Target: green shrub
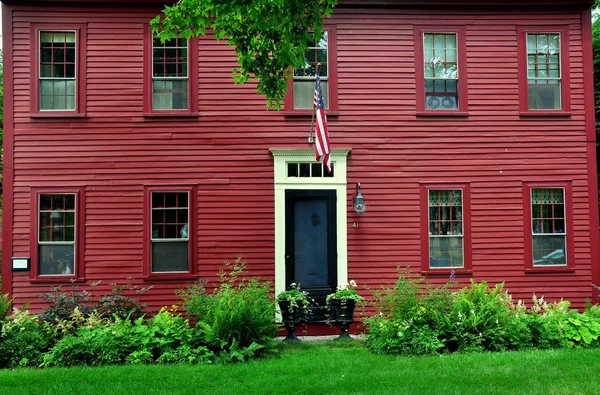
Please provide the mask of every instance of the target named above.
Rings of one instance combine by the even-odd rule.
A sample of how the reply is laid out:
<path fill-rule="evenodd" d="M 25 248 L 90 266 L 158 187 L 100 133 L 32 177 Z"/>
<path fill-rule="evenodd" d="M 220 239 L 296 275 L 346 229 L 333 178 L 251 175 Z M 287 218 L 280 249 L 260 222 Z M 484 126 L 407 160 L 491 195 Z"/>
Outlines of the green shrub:
<path fill-rule="evenodd" d="M 366 342 L 368 347 L 374 352 L 388 354 L 424 355 L 439 353 L 445 346 L 437 327 L 439 317 L 448 314 L 451 303 L 451 295 L 448 286 L 435 287 L 430 284 L 424 284 L 422 277 L 412 276 L 408 273 L 401 273 L 394 287 L 390 289 L 385 289 L 375 293 L 376 300 L 375 306 L 381 313 L 365 320 L 368 331 Z"/>
<path fill-rule="evenodd" d="M 527 321 L 522 317 L 524 310 L 515 308 L 510 297 L 503 289 L 502 283 L 491 289 L 485 282 L 479 283 L 472 281 L 471 286 L 452 293 L 450 289 L 451 284 L 437 287 L 424 283 L 423 278 L 401 274 L 394 288 L 376 292 L 376 306 L 381 313 L 366 320 L 368 330 L 367 345 L 370 349 L 378 353 L 415 355 L 432 354 L 443 352 L 496 351 L 531 347 L 532 337 Z"/>
<path fill-rule="evenodd" d="M 196 321 L 196 326 L 208 347 L 218 355 L 223 355 L 224 360 L 227 353 L 243 355 L 245 349 L 252 349 L 251 355 L 258 354 L 269 349 L 273 346 L 278 327 L 274 322 L 275 310 L 275 303 L 272 290 L 269 283 L 246 277 L 245 264 L 239 257 L 234 264 L 225 263 L 225 268 L 219 272 L 220 282 L 211 294 L 207 292 L 203 283 L 198 283 L 180 291 L 186 310 Z"/>
<path fill-rule="evenodd" d="M 490 289 L 485 281 L 478 283 L 471 279 L 471 286 L 463 289 L 454 294 L 450 312 L 446 315 L 440 317 L 438 324 L 439 330 L 443 335 L 447 351 L 500 351 L 510 349 L 516 349 L 528 346 L 531 341 L 531 334 L 527 326 L 519 323 L 518 319 L 511 313 L 514 309 L 511 297 L 503 289 L 503 282 Z"/>
<path fill-rule="evenodd" d="M 107 326 L 100 326 L 91 328 L 87 327 L 80 327 L 75 334 L 70 334 L 65 336 L 57 342 L 53 348 L 44 356 L 43 366 L 73 366 L 84 365 L 97 366 L 111 364 L 119 364 L 124 362 L 126 358 L 132 351 L 131 337 L 129 336 L 130 328 L 130 323 L 126 321 L 120 321 Z"/>
<path fill-rule="evenodd" d="M 0 330 L 1 330 L 3 323 L 6 319 L 7 316 L 10 311 L 11 306 L 14 299 L 15 298 L 9 298 L 7 293 L 4 295 L 0 294 Z M 0 285 L 1 287 L 1 282 Z"/>
<path fill-rule="evenodd" d="M 7 322 L 3 325 L 0 338 L 0 368 L 10 368 L 30 366 L 38 366 L 41 362 L 43 353 L 47 351 L 53 340 L 52 333 L 44 324 L 39 321 L 37 316 L 32 314 L 25 310 L 14 309 L 14 311 Z"/>
<path fill-rule="evenodd" d="M 569 311 L 569 301 L 563 301 L 556 303 L 549 303 L 545 302 L 543 297 L 538 299 L 534 293 L 532 300 L 533 304 L 528 314 L 523 315 L 521 319 L 525 320 L 532 335 L 532 343 L 533 347 L 543 349 L 564 348 L 568 348 L 572 346 L 571 342 L 564 335 L 564 327 Z"/>
<path fill-rule="evenodd" d="M 187 320 L 165 309 L 161 310 L 152 320 L 144 321 L 143 316 L 133 321 L 128 319 L 122 320 L 116 317 L 114 321 L 102 321 L 104 325 L 81 325 L 74 334 L 69 334 L 60 339 L 44 358 L 44 366 L 64 366 L 87 365 L 93 366 L 124 363 L 137 364 L 157 362 L 162 363 L 181 362 L 196 363 L 210 361 L 213 355 L 205 348 L 201 346 L 201 339 L 195 329 L 190 327 Z"/>

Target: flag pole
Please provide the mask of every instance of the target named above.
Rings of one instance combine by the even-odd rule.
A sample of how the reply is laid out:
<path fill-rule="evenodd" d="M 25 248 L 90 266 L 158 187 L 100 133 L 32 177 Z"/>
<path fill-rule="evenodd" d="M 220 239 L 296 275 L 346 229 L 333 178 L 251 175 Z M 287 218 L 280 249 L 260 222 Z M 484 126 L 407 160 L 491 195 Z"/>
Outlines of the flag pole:
<path fill-rule="evenodd" d="M 313 100 L 313 108 L 311 122 L 311 126 L 310 133 L 308 139 L 308 143 L 310 144 L 314 143 L 313 133 L 314 129 L 315 115 L 316 109 L 316 105 L 314 102 L 314 98 Z M 318 77 L 320 63 L 316 63 L 316 77 Z"/>

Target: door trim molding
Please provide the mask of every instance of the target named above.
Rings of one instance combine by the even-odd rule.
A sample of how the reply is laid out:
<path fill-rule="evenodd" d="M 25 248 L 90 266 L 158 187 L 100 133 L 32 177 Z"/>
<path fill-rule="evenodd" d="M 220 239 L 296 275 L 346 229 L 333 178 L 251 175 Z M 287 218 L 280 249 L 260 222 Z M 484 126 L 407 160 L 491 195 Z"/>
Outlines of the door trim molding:
<path fill-rule="evenodd" d="M 347 159 L 350 149 L 334 149 L 331 154 L 331 159 L 334 166 L 334 177 L 312 178 L 287 177 L 287 162 L 295 162 L 316 163 L 314 151 L 310 149 L 287 149 L 275 148 L 270 150 L 274 158 L 274 184 L 275 206 L 275 295 L 286 289 L 285 278 L 285 190 L 320 190 L 327 189 L 336 191 L 336 217 L 337 245 L 337 279 L 338 285 L 345 285 L 348 280 L 347 231 L 347 209 L 348 205 L 347 188 Z"/>

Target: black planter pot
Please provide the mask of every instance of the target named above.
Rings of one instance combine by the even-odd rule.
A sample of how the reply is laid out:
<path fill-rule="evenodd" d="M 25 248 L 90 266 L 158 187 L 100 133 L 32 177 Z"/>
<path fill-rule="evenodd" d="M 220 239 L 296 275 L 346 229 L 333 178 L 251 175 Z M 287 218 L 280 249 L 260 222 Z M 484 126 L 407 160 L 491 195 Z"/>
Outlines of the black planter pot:
<path fill-rule="evenodd" d="M 340 326 L 340 336 L 335 340 L 352 340 L 349 334 L 349 329 L 350 325 L 354 322 L 353 317 L 356 301 L 352 299 L 331 299 L 330 304 L 331 312 L 333 320 Z"/>
<path fill-rule="evenodd" d="M 278 302 L 282 315 L 282 322 L 287 331 L 287 335 L 284 341 L 291 343 L 297 343 L 301 341 L 296 335 L 295 331 L 296 325 L 302 322 L 304 317 L 304 310 L 302 302 L 298 302 L 296 307 L 294 305 L 294 311 L 291 311 L 291 305 L 289 301 L 281 301 Z"/>

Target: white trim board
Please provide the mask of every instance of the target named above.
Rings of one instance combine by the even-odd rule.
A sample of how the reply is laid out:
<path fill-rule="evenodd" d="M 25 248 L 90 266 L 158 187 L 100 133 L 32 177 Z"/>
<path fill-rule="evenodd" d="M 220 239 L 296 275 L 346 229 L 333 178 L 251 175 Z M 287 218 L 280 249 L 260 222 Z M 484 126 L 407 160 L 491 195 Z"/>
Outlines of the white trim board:
<path fill-rule="evenodd" d="M 337 275 L 338 285 L 346 285 L 348 280 L 347 233 L 347 209 L 346 205 L 347 195 L 347 159 L 350 149 L 334 149 L 331 154 L 334 171 L 334 177 L 313 178 L 287 177 L 287 163 L 291 162 L 302 163 L 316 163 L 314 149 L 283 149 L 270 149 L 274 159 L 275 217 L 275 293 L 277 294 L 285 290 L 286 286 L 285 281 L 285 190 L 335 190 L 337 199 L 336 203 L 337 251 L 338 256 L 337 267 Z"/>

